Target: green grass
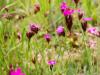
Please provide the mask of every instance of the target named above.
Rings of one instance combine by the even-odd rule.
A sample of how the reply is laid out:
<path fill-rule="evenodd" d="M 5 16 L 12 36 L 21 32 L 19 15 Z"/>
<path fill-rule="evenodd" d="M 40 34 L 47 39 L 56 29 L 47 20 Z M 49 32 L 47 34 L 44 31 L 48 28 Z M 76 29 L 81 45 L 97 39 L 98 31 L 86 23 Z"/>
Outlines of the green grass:
<path fill-rule="evenodd" d="M 74 34 L 71 38 L 67 36 L 68 34 L 68 32 L 63 15 L 61 14 L 60 7 L 60 2 L 61 4 L 62 0 L 51 0 L 51 3 L 48 2 L 48 0 L 15 0 L 17 1 L 11 0 L 1 0 L 0 3 L 0 16 L 3 14 L 15 14 L 17 15 L 11 18 L 12 19 L 0 18 L 0 75 L 9 75 L 9 65 L 12 64 L 13 64 L 15 69 L 17 65 L 18 66 L 21 67 L 23 72 L 27 75 L 99 75 L 100 71 L 99 66 L 100 68 L 100 60 L 99 53 L 100 48 L 99 45 L 100 37 L 94 37 L 94 38 L 97 42 L 97 46 L 94 50 L 89 48 L 86 42 L 90 37 L 86 32 L 86 35 L 74 36 Z M 81 0 L 81 1 L 78 7 L 79 8 L 83 9 L 85 11 L 86 17 L 91 17 L 95 20 L 93 22 L 89 23 L 91 26 L 95 26 L 100 28 L 99 26 L 100 24 L 100 15 L 99 13 L 100 9 L 100 5 L 99 0 L 96 0 L 96 4 L 92 1 L 94 0 Z M 31 38 L 30 43 L 28 40 L 26 36 L 26 33 L 29 29 L 29 24 L 31 23 L 35 23 L 39 24 L 41 28 L 38 34 L 35 35 Z M 66 36 L 64 37 L 59 37 L 56 33 L 55 31 L 57 26 L 60 26 L 58 25 L 63 25 L 65 29 L 66 33 Z M 80 28 L 80 24 L 78 20 L 79 19 L 74 19 L 73 30 L 73 31 L 77 32 L 81 32 L 83 30 Z M 43 34 L 47 33 L 47 30 L 53 35 L 49 45 L 43 37 Z M 54 65 L 52 72 L 46 61 L 50 59 L 54 59 L 58 62 Z M 34 14 L 34 5 L 35 3 L 39 3 L 40 5 L 40 11 L 36 14 Z M 75 8 L 75 3 L 70 0 L 65 0 L 70 7 Z M 22 33 L 22 37 L 21 40 L 18 40 L 17 35 L 18 31 Z M 18 20 L 19 15 L 20 16 L 25 16 L 25 18 L 23 19 Z M 4 9 L 6 8 L 1 8 L 2 6 L 6 6 L 7 9 L 8 7 L 8 12 Z M 46 17 L 43 15 L 47 12 L 49 11 L 49 13 L 47 17 Z M 28 48 L 28 42 L 29 42 L 30 48 Z M 38 59 L 41 58 L 41 60 L 39 63 Z M 34 62 L 36 63 L 32 63 L 32 60 L 36 61 Z M 75 41 L 74 40 L 75 38 L 79 39 Z M 76 45 L 75 47 L 72 45 Z M 85 37 L 85 42 L 84 40 Z M 40 53 L 40 58 L 39 56 Z"/>

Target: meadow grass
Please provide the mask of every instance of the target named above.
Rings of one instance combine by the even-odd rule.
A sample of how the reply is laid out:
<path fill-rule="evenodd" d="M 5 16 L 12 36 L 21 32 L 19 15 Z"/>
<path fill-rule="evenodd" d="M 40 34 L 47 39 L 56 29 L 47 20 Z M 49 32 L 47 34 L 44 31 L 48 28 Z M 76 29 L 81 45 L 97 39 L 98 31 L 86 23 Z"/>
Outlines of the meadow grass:
<path fill-rule="evenodd" d="M 77 14 L 74 15 L 74 20 L 72 30 L 75 33 L 79 33 L 79 35 L 77 36 L 73 34 L 73 35 L 69 37 L 68 34 L 68 28 L 67 30 L 65 19 L 61 12 L 60 8 L 61 2 L 66 1 L 67 5 L 74 9 L 81 8 L 85 13 L 85 17 L 92 17 L 94 21 L 92 21 L 87 24 L 91 27 L 93 26 L 98 28 L 99 30 L 100 20 L 100 12 L 99 14 L 100 8 L 100 0 L 80 0 L 78 7 L 76 8 L 75 3 L 71 0 L 49 0 L 51 1 L 49 4 L 48 0 L 1 0 L 0 3 L 0 75 L 9 75 L 10 65 L 12 64 L 14 68 L 21 67 L 22 71 L 27 75 L 99 75 L 100 73 L 100 68 L 99 70 L 100 64 L 100 42 L 100 37 L 94 36 L 90 36 L 86 31 L 85 34 L 81 27 L 81 24 L 76 16 Z M 39 25 L 40 29 L 38 33 L 33 36 L 30 40 L 27 38 L 26 33 L 29 29 L 29 27 L 31 23 L 35 23 Z M 56 33 L 56 28 L 60 25 L 64 26 L 65 32 L 65 37 L 61 36 L 60 38 Z M 87 41 L 91 39 L 96 41 L 96 45 L 93 50 L 89 47 Z M 52 37 L 51 41 L 48 43 L 43 37 L 45 33 L 49 33 L 53 36 Z M 36 4 L 36 3 L 40 5 L 40 10 L 38 13 L 34 14 L 34 4 Z M 48 60 L 55 60 L 56 64 L 52 67 L 52 71 L 49 65 L 47 64 Z M 22 33 L 21 34 L 21 39 L 18 39 L 18 32 Z M 4 14 L 8 15 L 12 15 L 5 18 Z"/>

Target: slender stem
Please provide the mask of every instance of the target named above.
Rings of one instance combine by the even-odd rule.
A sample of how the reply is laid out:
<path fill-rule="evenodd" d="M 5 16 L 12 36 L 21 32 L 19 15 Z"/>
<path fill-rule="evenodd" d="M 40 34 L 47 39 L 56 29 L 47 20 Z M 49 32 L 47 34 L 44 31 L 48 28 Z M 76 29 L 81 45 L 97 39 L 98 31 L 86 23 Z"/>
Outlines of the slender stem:
<path fill-rule="evenodd" d="M 30 50 L 30 39 L 28 39 L 28 50 Z"/>

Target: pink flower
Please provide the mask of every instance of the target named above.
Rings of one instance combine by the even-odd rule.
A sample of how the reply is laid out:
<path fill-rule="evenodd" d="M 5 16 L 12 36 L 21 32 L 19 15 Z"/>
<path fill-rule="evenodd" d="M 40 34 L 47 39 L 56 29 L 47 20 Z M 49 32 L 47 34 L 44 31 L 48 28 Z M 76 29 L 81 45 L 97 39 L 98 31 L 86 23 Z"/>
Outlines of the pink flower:
<path fill-rule="evenodd" d="M 45 34 L 44 36 L 45 40 L 49 43 L 51 40 L 51 35 L 49 34 Z"/>
<path fill-rule="evenodd" d="M 96 41 L 92 40 L 90 40 L 89 39 L 88 44 L 91 49 L 95 49 L 96 47 Z"/>
<path fill-rule="evenodd" d="M 93 19 L 91 18 L 83 18 L 84 21 L 91 21 Z"/>
<path fill-rule="evenodd" d="M 17 38 L 20 40 L 22 36 L 20 31 L 19 33 L 18 31 L 17 36 Z"/>
<path fill-rule="evenodd" d="M 64 16 L 71 15 L 75 12 L 73 9 L 68 8 L 63 12 Z"/>
<path fill-rule="evenodd" d="M 92 28 L 88 28 L 87 31 L 92 34 L 94 35 L 98 35 L 98 30 L 94 27 L 90 27 Z"/>
<path fill-rule="evenodd" d="M 62 36 L 60 35 L 65 36 L 65 34 L 64 27 L 62 26 L 58 26 L 57 30 L 56 31 L 59 36 Z"/>
<path fill-rule="evenodd" d="M 66 2 L 62 2 L 60 8 L 63 13 L 64 11 L 67 7 L 67 6 Z"/>
<path fill-rule="evenodd" d="M 21 68 L 17 68 L 16 70 L 10 69 L 10 71 L 9 75 L 25 75 L 25 73 L 22 73 L 22 72 Z"/>
<path fill-rule="evenodd" d="M 54 60 L 49 60 L 48 63 L 48 65 L 55 65 L 56 63 L 56 61 Z"/>

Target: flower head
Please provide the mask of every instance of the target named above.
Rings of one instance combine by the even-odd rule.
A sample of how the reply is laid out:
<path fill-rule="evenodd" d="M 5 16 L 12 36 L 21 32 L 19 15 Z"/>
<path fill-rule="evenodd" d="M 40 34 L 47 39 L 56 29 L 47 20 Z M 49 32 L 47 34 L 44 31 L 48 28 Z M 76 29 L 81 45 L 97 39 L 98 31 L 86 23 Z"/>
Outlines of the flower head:
<path fill-rule="evenodd" d="M 47 33 L 48 34 L 44 34 L 44 36 L 45 40 L 49 43 L 51 40 L 51 35 Z"/>
<path fill-rule="evenodd" d="M 26 34 L 27 37 L 30 41 L 31 38 L 35 33 L 31 31 L 28 31 Z"/>
<path fill-rule="evenodd" d="M 22 72 L 21 68 L 17 68 L 16 70 L 12 69 L 10 69 L 10 71 L 9 75 L 25 75 L 25 73 L 22 73 Z"/>
<path fill-rule="evenodd" d="M 99 31 L 94 27 L 91 27 L 87 29 L 88 32 L 94 35 L 99 35 Z"/>
<path fill-rule="evenodd" d="M 35 33 L 39 33 L 37 32 L 41 29 L 40 28 L 37 24 L 32 23 L 34 24 L 30 24 L 30 30 L 34 32 Z"/>
<path fill-rule="evenodd" d="M 19 33 L 18 31 L 17 36 L 17 38 L 20 40 L 22 36 L 20 31 Z"/>
<path fill-rule="evenodd" d="M 40 3 L 39 5 L 38 3 L 34 5 L 34 12 L 35 14 L 40 11 Z"/>
<path fill-rule="evenodd" d="M 75 10 L 68 8 L 63 12 L 64 16 L 71 15 L 75 12 L 73 11 Z"/>
<path fill-rule="evenodd" d="M 62 2 L 60 8 L 62 12 L 62 14 L 67 7 L 68 7 L 66 3 L 67 2 Z"/>
<path fill-rule="evenodd" d="M 65 34 L 64 27 L 60 26 L 59 25 L 56 31 L 59 36 L 62 36 L 60 35 L 65 36 Z"/>
<path fill-rule="evenodd" d="M 91 18 L 83 18 L 84 21 L 91 21 L 93 19 Z"/>
<path fill-rule="evenodd" d="M 49 60 L 48 63 L 49 67 L 50 65 L 50 70 L 52 70 L 54 65 L 56 64 L 56 61 L 54 60 Z"/>
<path fill-rule="evenodd" d="M 82 21 L 81 23 L 83 31 L 85 32 L 87 28 L 87 21 Z"/>
<path fill-rule="evenodd" d="M 73 19 L 72 15 L 69 15 L 65 17 L 66 24 L 69 31 L 71 32 L 71 30 L 73 23 Z"/>
<path fill-rule="evenodd" d="M 56 61 L 54 60 L 49 60 L 48 63 L 48 65 L 55 65 L 56 63 Z"/>
<path fill-rule="evenodd" d="M 78 16 L 79 20 L 81 20 L 84 14 L 84 12 L 79 9 L 76 11 L 78 12 Z"/>

